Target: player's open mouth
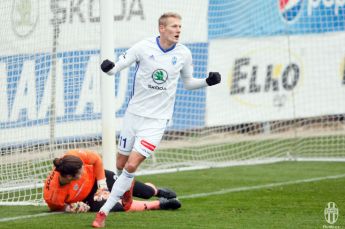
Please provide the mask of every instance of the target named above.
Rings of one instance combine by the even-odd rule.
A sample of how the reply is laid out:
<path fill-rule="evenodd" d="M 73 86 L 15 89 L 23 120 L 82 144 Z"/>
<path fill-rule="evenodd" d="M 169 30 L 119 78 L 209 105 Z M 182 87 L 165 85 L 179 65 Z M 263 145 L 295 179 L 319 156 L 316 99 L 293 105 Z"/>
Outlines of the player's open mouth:
<path fill-rule="evenodd" d="M 178 39 L 179 39 L 179 35 L 176 35 L 175 38 Z"/>

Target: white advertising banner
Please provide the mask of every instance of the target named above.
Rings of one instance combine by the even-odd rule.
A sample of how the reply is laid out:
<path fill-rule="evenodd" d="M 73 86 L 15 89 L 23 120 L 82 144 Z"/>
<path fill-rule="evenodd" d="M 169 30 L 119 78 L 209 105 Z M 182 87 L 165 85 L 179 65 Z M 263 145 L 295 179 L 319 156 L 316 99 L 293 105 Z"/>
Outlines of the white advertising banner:
<path fill-rule="evenodd" d="M 345 86 L 344 75 L 345 47 L 345 34 L 337 33 L 332 34 L 286 37 L 275 37 L 215 40 L 210 41 L 209 52 L 209 71 L 219 71 L 223 78 L 221 84 L 207 89 L 206 122 L 207 126 L 290 119 L 332 114 L 338 114 L 345 113 Z"/>
<path fill-rule="evenodd" d="M 95 0 L 48 0 L 44 1 L 36 0 L 2 0 L 0 10 L 2 21 L 0 32 L 3 41 L 0 45 L 1 55 L 9 55 L 13 54 L 46 52 L 50 52 L 52 48 L 54 36 L 54 24 L 58 25 L 57 38 L 57 47 L 58 51 L 94 49 L 99 49 L 100 45 L 100 22 L 99 1 Z M 134 43 L 144 38 L 152 36 L 158 36 L 158 17 L 165 12 L 178 12 L 182 17 L 182 24 L 181 43 L 207 42 L 207 23 L 208 1 L 201 1 L 197 0 L 189 1 L 187 5 L 183 0 L 168 1 L 160 0 L 118 0 L 114 2 L 114 39 L 115 48 L 120 47 L 126 48 L 130 46 Z"/>
<path fill-rule="evenodd" d="M 50 126 L 49 115 L 52 96 L 51 84 L 54 78 L 55 90 L 55 138 L 59 140 L 67 138 L 82 137 L 93 137 L 101 133 L 101 116 L 99 82 L 100 13 L 98 0 L 2 0 L 0 10 L 2 21 L 0 32 L 2 40 L 0 48 L 0 146 L 22 144 L 26 142 L 35 143 L 48 142 L 50 134 Z M 183 0 L 168 1 L 160 0 L 115 0 L 114 5 L 114 43 L 117 55 L 141 39 L 152 36 L 158 36 L 158 17 L 165 12 L 178 12 L 182 17 L 182 25 L 181 42 L 189 44 L 204 43 L 201 47 L 202 52 L 195 54 L 196 59 L 201 59 L 207 51 L 207 25 L 208 1 L 190 0 L 187 5 Z M 135 68 L 133 66 L 122 71 L 119 75 L 115 76 L 116 86 L 116 102 L 115 107 L 117 119 L 117 125 L 121 126 L 122 117 L 131 93 L 133 79 L 129 77 L 134 75 Z M 51 54 L 56 41 L 56 60 L 53 73 Z M 199 65 L 206 67 L 206 63 L 200 61 Z"/>

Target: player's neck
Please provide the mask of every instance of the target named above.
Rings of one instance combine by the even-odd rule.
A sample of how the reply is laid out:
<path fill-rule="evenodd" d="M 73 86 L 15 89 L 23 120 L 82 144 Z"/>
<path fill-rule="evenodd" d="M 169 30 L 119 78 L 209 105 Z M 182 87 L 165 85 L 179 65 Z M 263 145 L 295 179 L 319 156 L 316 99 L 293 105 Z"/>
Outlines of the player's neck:
<path fill-rule="evenodd" d="M 159 37 L 159 43 L 160 47 L 164 49 L 165 50 L 169 49 L 170 48 L 174 45 L 176 44 L 174 43 L 162 38 L 163 37 Z"/>
<path fill-rule="evenodd" d="M 64 177 L 60 176 L 59 178 L 59 182 L 61 186 L 65 185 L 71 182 L 70 181 L 70 180 Z"/>

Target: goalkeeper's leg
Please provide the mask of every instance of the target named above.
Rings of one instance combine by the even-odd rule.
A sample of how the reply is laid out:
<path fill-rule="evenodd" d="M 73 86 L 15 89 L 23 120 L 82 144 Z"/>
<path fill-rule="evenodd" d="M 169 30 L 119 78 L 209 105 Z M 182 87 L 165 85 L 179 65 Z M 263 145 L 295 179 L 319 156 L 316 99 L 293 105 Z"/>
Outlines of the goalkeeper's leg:
<path fill-rule="evenodd" d="M 133 192 L 133 196 L 144 199 L 149 199 L 154 196 L 156 196 L 157 190 L 153 187 L 149 185 L 148 185 L 136 180 L 134 185 Z"/>
<path fill-rule="evenodd" d="M 168 188 L 160 188 L 155 186 L 154 184 L 150 183 L 145 183 L 146 186 L 150 186 L 154 191 L 154 196 L 161 198 L 172 199 L 177 197 L 176 193 L 172 190 Z"/>
<path fill-rule="evenodd" d="M 131 212 L 136 211 L 155 210 L 173 210 L 177 209 L 181 207 L 181 203 L 176 199 L 167 199 L 161 198 L 161 199 L 153 201 L 141 201 L 133 200 L 133 202 L 129 209 L 126 211 Z"/>

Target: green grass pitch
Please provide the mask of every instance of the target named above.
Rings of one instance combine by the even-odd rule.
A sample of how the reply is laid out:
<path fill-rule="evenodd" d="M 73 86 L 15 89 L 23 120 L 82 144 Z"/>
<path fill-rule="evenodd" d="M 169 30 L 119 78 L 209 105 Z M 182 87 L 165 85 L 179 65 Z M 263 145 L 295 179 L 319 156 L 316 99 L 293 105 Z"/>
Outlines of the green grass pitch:
<path fill-rule="evenodd" d="M 106 222 L 106 228 L 255 228 L 345 228 L 345 163 L 339 162 L 280 162 L 282 163 L 221 168 L 145 176 L 138 177 L 139 181 L 152 182 L 160 186 L 172 187 L 180 197 L 182 208 L 176 211 L 151 211 L 132 213 L 111 213 Z M 59 228 L 68 229 L 91 228 L 91 223 L 96 213 L 70 214 L 51 214 L 40 216 L 40 214 L 49 212 L 46 206 L 0 206 L 0 228 Z M 328 202 L 336 202 L 339 212 L 337 221 L 332 225 L 325 221 L 324 210 Z"/>

